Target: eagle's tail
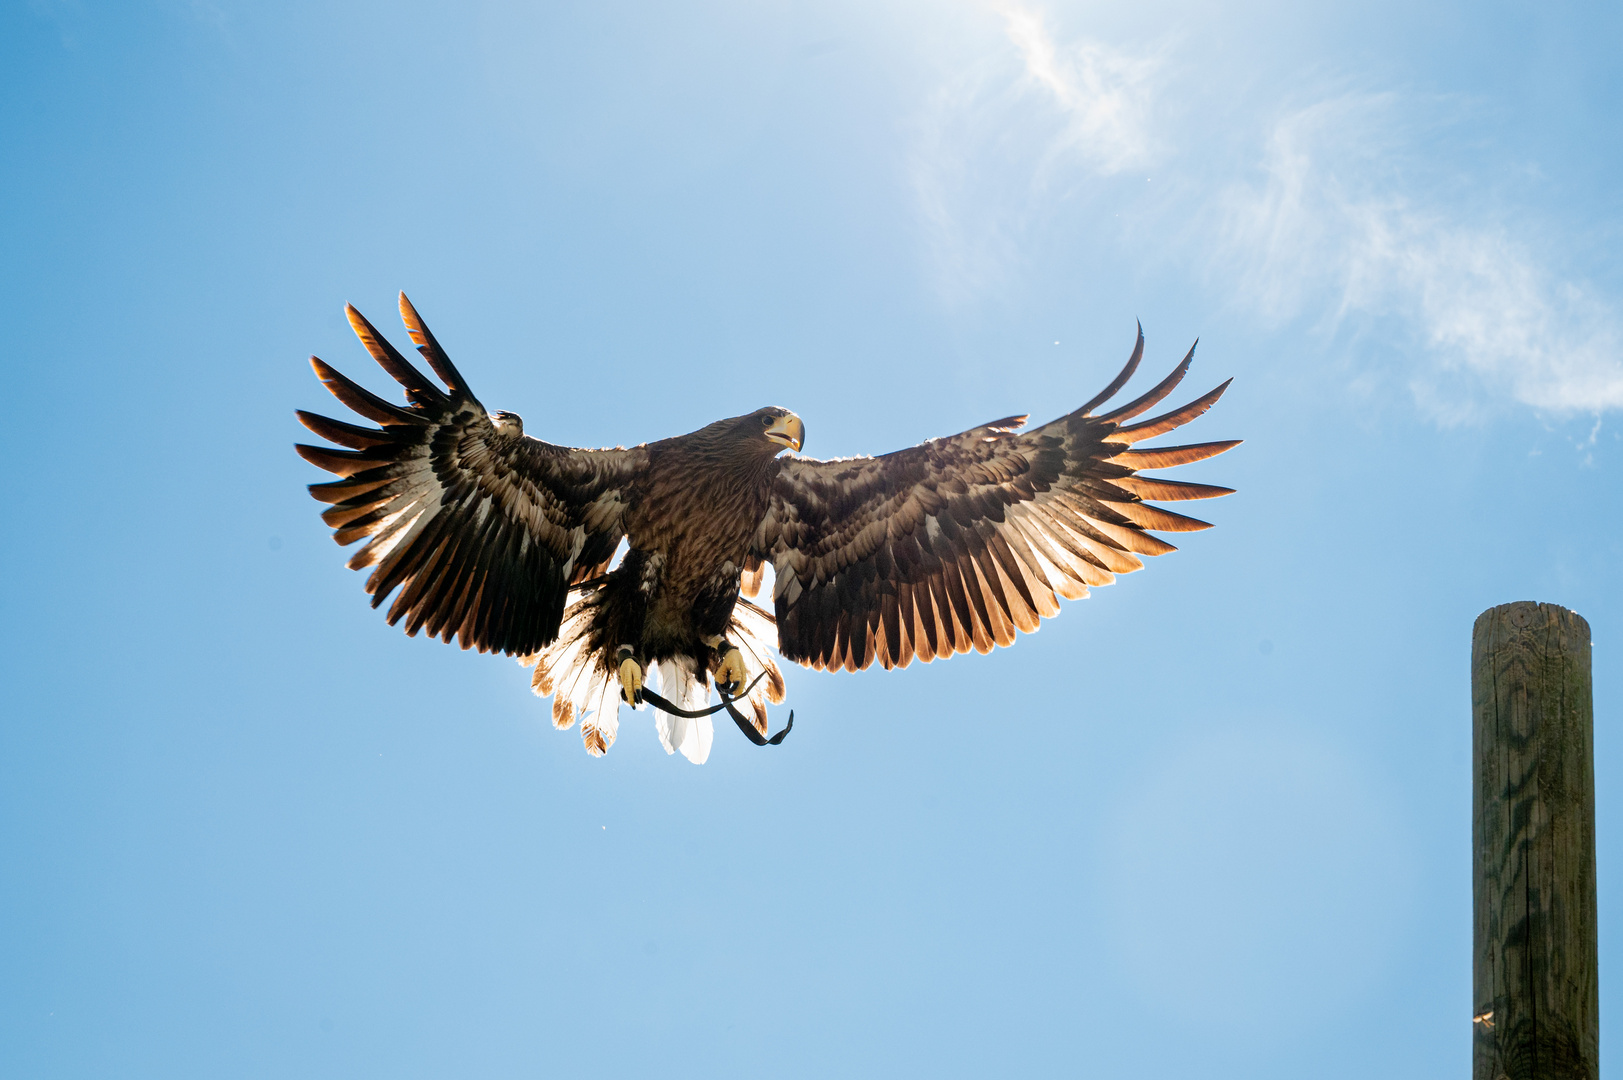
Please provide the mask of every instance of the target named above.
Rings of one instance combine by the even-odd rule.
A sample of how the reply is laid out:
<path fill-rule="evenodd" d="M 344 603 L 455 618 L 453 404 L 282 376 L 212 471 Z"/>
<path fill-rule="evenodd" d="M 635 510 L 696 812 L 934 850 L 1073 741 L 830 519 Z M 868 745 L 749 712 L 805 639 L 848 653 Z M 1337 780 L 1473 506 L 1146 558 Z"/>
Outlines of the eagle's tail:
<path fill-rule="evenodd" d="M 591 648 L 591 630 L 601 599 L 601 589 L 586 591 L 565 610 L 558 638 L 540 653 L 518 659 L 523 666 L 533 667 L 532 688 L 539 697 L 553 696 L 552 717 L 555 728 L 566 729 L 580 718 L 582 738 L 589 753 L 601 757 L 613 743 L 618 730 L 619 683 L 601 651 Z M 783 676 L 775 660 L 775 624 L 771 614 L 741 597 L 735 607 L 727 637 L 739 648 L 745 663 L 745 685 L 755 684 L 747 699 L 751 718 L 762 735 L 767 734 L 767 703 L 782 703 L 785 691 Z M 710 699 L 710 673 L 700 671 L 694 658 L 679 655 L 659 663 L 660 694 L 682 709 L 692 712 L 705 707 Z M 687 718 L 672 716 L 655 709 L 656 731 L 668 754 L 678 752 L 698 765 L 707 759 L 713 740 L 712 717 Z"/>
<path fill-rule="evenodd" d="M 654 717 L 657 734 L 668 754 L 679 751 L 694 764 L 702 764 L 707 760 L 713 740 L 713 724 L 710 716 L 686 717 L 667 714 L 656 707 Z M 674 705 L 686 711 L 701 710 L 709 704 L 709 680 L 697 670 L 698 664 L 691 656 L 679 655 L 660 662 L 657 666 L 660 676 L 660 693 Z"/>

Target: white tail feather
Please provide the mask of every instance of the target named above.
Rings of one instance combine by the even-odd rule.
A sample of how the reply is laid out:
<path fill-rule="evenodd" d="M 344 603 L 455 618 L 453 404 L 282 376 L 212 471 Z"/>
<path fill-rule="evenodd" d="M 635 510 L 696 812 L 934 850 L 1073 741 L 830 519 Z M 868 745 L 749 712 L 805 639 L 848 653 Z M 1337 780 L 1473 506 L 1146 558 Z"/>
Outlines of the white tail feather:
<path fill-rule="evenodd" d="M 601 593 L 597 590 L 581 595 L 566 609 L 558 637 L 541 652 L 518 659 L 522 666 L 536 668 L 531 687 L 539 697 L 554 696 L 553 714 L 555 726 L 568 727 L 578 718 L 585 747 L 592 756 L 602 756 L 614 742 L 618 731 L 619 684 L 617 671 L 609 668 L 601 655 L 589 649 L 590 631 Z M 782 702 L 784 689 L 782 674 L 775 661 L 775 623 L 770 614 L 745 599 L 738 600 L 727 637 L 741 648 L 748 685 L 765 673 L 747 697 L 752 708 L 740 709 L 747 715 L 765 716 L 765 702 Z M 710 678 L 690 657 L 678 656 L 659 663 L 659 692 L 680 708 L 693 711 L 707 706 L 710 696 Z M 677 717 L 655 710 L 655 730 L 668 753 L 680 752 L 696 765 L 706 762 L 714 739 L 712 717 L 690 718 Z"/>
<path fill-rule="evenodd" d="M 702 764 L 708 758 L 713 740 L 713 724 L 710 716 L 692 718 L 670 715 L 655 709 L 656 730 L 668 754 L 680 751 L 691 763 Z M 708 704 L 710 694 L 707 675 L 696 672 L 696 662 L 688 656 L 677 656 L 659 663 L 660 693 L 679 708 L 690 711 L 702 709 Z"/>

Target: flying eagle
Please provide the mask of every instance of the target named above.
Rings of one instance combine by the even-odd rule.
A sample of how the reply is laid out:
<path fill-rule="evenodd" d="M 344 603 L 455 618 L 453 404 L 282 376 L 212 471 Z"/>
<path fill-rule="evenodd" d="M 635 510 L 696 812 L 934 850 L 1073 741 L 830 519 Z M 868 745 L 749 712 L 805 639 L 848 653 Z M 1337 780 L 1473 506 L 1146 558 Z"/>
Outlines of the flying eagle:
<path fill-rule="evenodd" d="M 486 412 L 403 293 L 399 310 L 414 344 L 445 388 L 425 377 L 351 305 L 348 321 L 373 359 L 405 388 L 408 408 L 385 401 L 312 356 L 315 373 L 332 395 L 377 428 L 298 411 L 308 430 L 347 449 L 297 445 L 304 459 L 342 478 L 309 487 L 340 546 L 366 539 L 347 566 L 373 569 L 365 587 L 375 608 L 394 593 L 386 621 L 469 647 L 519 657 L 560 729 L 579 721 L 587 751 L 600 757 L 616 739 L 619 703 L 641 707 L 648 669 L 657 667 L 663 696 L 654 721 L 664 748 L 702 764 L 711 749 L 712 721 L 702 714 L 711 681 L 747 703 L 757 743 L 767 732 L 766 701 L 782 702 L 785 685 L 772 653 L 817 670 L 892 668 L 1012 642 L 1058 612 L 1057 596 L 1075 600 L 1174 547 L 1150 533 L 1201 530 L 1209 524 L 1149 504 L 1227 495 L 1233 489 L 1139 475 L 1221 454 L 1238 439 L 1140 450 L 1135 444 L 1179 427 L 1212 407 L 1229 383 L 1153 419 L 1128 423 L 1166 398 L 1189 370 L 1194 348 L 1164 380 L 1125 406 L 1094 416 L 1132 377 L 1144 352 L 1142 329 L 1126 366 L 1100 394 L 1072 413 L 1021 434 L 1025 416 L 1009 417 L 886 455 L 823 460 L 778 455 L 803 448 L 801 418 L 779 406 L 717 421 L 691 433 L 629 448 L 576 449 L 534 439 L 513 412 Z M 768 563 L 775 572 L 771 614 L 753 603 Z"/>

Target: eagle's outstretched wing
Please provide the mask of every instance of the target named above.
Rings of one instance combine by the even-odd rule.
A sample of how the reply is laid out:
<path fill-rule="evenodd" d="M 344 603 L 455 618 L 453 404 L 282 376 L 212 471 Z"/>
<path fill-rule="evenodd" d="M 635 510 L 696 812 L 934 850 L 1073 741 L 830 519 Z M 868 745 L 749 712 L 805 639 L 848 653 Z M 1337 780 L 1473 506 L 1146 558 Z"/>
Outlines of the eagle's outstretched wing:
<path fill-rule="evenodd" d="M 1102 393 L 1075 412 L 1021 435 L 1024 417 L 1012 417 L 876 458 L 785 460 L 753 545 L 752 558 L 772 563 L 780 650 L 786 658 L 819 669 L 860 670 L 877 660 L 885 668 L 1013 642 L 1016 630 L 1029 632 L 1058 611 L 1056 595 L 1074 599 L 1143 565 L 1138 557 L 1175 550 L 1148 532 L 1207 529 L 1207 523 L 1149 505 L 1145 500 L 1201 499 L 1231 493 L 1229 488 L 1140 477 L 1137 470 L 1168 467 L 1211 457 L 1237 445 L 1238 440 L 1136 450 L 1132 444 L 1169 431 L 1204 413 L 1228 387 L 1227 382 L 1179 409 L 1133 425 L 1126 422 L 1155 406 L 1178 385 L 1191 363 L 1194 348 L 1165 380 L 1131 403 L 1097 417 L 1089 413 L 1124 387 L 1143 355 L 1142 331 L 1126 367 Z"/>
<path fill-rule="evenodd" d="M 340 545 L 371 537 L 347 562 L 352 569 L 375 567 L 365 586 L 375 608 L 399 588 L 386 618 L 391 625 L 404 618 L 406 633 L 459 639 L 463 648 L 531 655 L 556 638 L 570 585 L 602 572 L 622 536 L 620 490 L 646 462 L 645 449 L 582 450 L 553 445 L 525 436 L 515 418 L 498 426 L 473 395 L 403 293 L 400 314 L 421 354 L 447 387 L 444 391 L 418 371 L 353 307 L 347 308 L 351 325 L 373 358 L 405 388 L 410 407 L 402 408 L 375 396 L 313 356 L 316 375 L 341 402 L 382 428 L 360 426 L 301 411 L 296 415 L 309 430 L 350 450 L 297 445 L 304 459 L 344 478 L 309 487 L 316 499 L 333 504 L 323 515 Z"/>

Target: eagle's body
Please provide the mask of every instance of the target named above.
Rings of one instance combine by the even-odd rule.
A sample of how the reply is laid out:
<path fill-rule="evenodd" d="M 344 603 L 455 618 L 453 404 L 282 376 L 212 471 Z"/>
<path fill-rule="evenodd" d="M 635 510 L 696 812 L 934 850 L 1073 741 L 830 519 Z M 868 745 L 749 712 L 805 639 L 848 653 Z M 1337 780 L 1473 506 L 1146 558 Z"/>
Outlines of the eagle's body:
<path fill-rule="evenodd" d="M 587 749 L 601 755 L 616 737 L 618 695 L 634 700 L 644 670 L 658 667 L 663 694 L 687 711 L 708 700 L 708 681 L 748 684 L 757 728 L 765 734 L 765 700 L 782 701 L 784 685 L 770 652 L 816 668 L 858 670 L 878 660 L 886 668 L 1001 644 L 1058 612 L 1057 596 L 1075 598 L 1173 547 L 1145 531 L 1203 529 L 1207 524 L 1144 503 L 1225 495 L 1230 489 L 1140 477 L 1137 469 L 1173 466 L 1222 453 L 1233 441 L 1143 450 L 1132 445 L 1203 414 L 1228 384 L 1157 419 L 1126 425 L 1176 387 L 1193 355 L 1143 397 L 1100 417 L 1090 413 L 1127 383 L 1142 354 L 1142 334 L 1127 367 L 1094 402 L 1024 435 L 1017 416 L 885 456 L 825 461 L 777 456 L 804 441 L 800 418 L 776 406 L 714 423 L 692 433 L 627 449 L 577 450 L 530 439 L 514 413 L 486 413 L 403 295 L 400 309 L 413 339 L 448 391 L 427 380 L 351 307 L 350 322 L 376 360 L 406 388 L 411 408 L 390 405 L 313 358 L 317 374 L 339 399 L 382 428 L 367 428 L 301 412 L 306 427 L 350 450 L 300 446 L 305 458 L 345 479 L 312 487 L 340 544 L 370 538 L 349 565 L 376 568 L 367 584 L 375 606 L 395 592 L 387 619 L 483 651 L 503 651 L 534 667 L 535 691 L 553 697 L 553 722 L 564 728 L 580 718 Z M 711 723 L 658 712 L 655 721 L 666 748 L 702 762 L 710 748 Z M 750 603 L 768 563 L 774 568 L 774 617 Z M 627 555 L 609 569 L 622 539 Z"/>
<path fill-rule="evenodd" d="M 626 636 L 625 642 L 640 640 L 650 658 L 664 659 L 690 648 L 695 640 L 724 635 L 740 590 L 740 579 L 751 539 L 766 508 L 780 464 L 774 455 L 783 447 L 759 439 L 762 424 L 747 417 L 718 422 L 690 434 L 650 445 L 646 472 L 629 486 L 624 520 L 629 551 L 633 553 L 606 585 L 612 597 L 623 589 L 646 597 L 647 611 L 639 636 Z M 706 521 L 706 528 L 670 528 L 670 522 Z M 627 626 L 626 634 L 636 635 L 637 627 Z"/>

